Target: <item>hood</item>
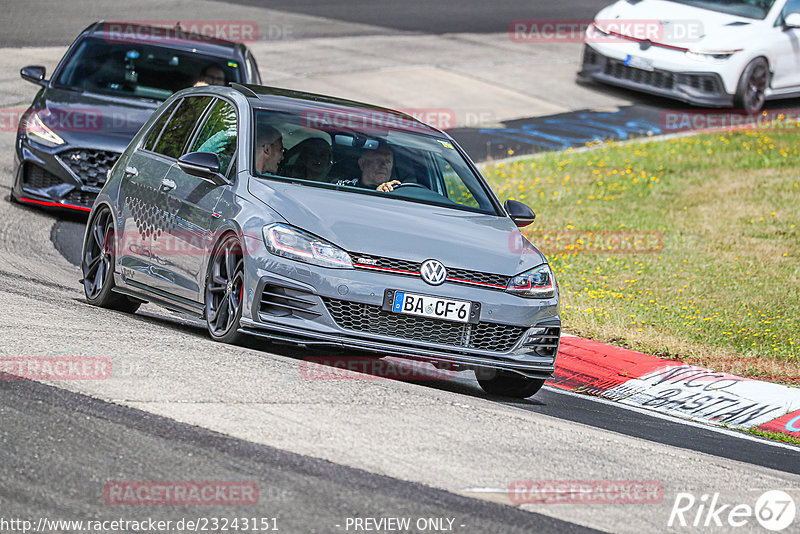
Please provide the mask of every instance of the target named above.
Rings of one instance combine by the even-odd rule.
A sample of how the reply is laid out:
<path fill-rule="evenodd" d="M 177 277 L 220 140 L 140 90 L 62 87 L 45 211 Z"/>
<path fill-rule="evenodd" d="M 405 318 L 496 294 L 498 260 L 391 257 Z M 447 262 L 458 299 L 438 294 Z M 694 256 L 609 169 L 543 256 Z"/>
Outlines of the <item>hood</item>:
<path fill-rule="evenodd" d="M 594 19 L 607 22 L 616 20 L 627 21 L 640 24 L 639 31 L 643 31 L 641 24 L 656 21 L 660 22 L 656 37 L 652 41 L 688 49 L 713 50 L 740 48 L 743 41 L 758 32 L 764 21 L 710 10 L 665 0 L 643 0 L 633 4 L 626 1 L 620 1 L 600 11 Z"/>
<path fill-rule="evenodd" d="M 48 88 L 34 105 L 45 124 L 66 141 L 67 145 L 84 146 L 117 152 L 122 152 L 160 103 L 113 97 L 54 88 Z"/>
<path fill-rule="evenodd" d="M 474 270 L 511 276 L 546 262 L 540 251 L 520 238 L 520 233 L 510 218 L 474 213 L 392 198 L 251 178 L 249 185 L 250 192 L 277 212 L 290 224 L 314 234 L 352 253 L 359 253 L 420 262 L 429 259 L 437 259 L 448 267 Z"/>

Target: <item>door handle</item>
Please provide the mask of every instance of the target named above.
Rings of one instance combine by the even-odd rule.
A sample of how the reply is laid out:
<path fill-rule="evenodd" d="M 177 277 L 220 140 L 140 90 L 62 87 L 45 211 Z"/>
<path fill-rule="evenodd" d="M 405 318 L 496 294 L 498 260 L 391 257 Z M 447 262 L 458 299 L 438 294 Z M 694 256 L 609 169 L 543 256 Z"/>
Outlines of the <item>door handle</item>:
<path fill-rule="evenodd" d="M 175 189 L 176 188 L 176 184 L 173 180 L 165 178 L 161 180 L 161 189 L 164 191 L 170 191 Z"/>
<path fill-rule="evenodd" d="M 135 167 L 131 166 L 127 166 L 124 171 L 126 176 L 129 177 L 137 177 L 138 175 L 138 169 Z"/>

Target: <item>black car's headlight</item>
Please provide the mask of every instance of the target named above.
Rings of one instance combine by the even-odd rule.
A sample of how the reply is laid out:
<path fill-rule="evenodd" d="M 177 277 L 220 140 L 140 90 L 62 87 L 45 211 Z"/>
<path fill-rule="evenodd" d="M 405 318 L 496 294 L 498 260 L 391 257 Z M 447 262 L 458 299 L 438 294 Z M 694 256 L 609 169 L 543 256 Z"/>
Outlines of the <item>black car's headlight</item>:
<path fill-rule="evenodd" d="M 556 292 L 556 284 L 554 276 L 548 264 L 544 264 L 540 266 L 513 277 L 506 288 L 507 292 L 520 296 L 530 298 L 550 298 L 554 296 Z"/>
<path fill-rule="evenodd" d="M 49 146 L 59 146 L 66 142 L 49 127 L 45 123 L 38 113 L 31 113 L 25 121 L 24 130 L 29 137 L 33 137 L 36 142 Z"/>
<path fill-rule="evenodd" d="M 322 240 L 308 233 L 285 224 L 276 223 L 263 227 L 263 236 L 268 250 L 273 254 L 298 261 L 331 268 L 353 269 L 352 261 L 348 253 L 332 244 Z"/>

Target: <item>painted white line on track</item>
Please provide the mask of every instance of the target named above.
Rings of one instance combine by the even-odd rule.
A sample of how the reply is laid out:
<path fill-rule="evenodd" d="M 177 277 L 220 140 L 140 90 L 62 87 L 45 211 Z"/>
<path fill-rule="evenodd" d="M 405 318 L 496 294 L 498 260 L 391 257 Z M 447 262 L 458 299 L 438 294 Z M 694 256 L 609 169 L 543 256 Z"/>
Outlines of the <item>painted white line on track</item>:
<path fill-rule="evenodd" d="M 684 425 L 705 429 L 728 436 L 734 437 L 780 448 L 796 451 L 800 451 L 800 447 L 786 443 L 761 438 L 739 431 L 723 428 L 715 425 L 709 422 L 703 423 L 646 409 L 624 404 L 595 396 L 580 394 L 548 386 L 544 386 L 547 390 L 552 392 L 584 399 L 628 410 L 642 414 Z"/>

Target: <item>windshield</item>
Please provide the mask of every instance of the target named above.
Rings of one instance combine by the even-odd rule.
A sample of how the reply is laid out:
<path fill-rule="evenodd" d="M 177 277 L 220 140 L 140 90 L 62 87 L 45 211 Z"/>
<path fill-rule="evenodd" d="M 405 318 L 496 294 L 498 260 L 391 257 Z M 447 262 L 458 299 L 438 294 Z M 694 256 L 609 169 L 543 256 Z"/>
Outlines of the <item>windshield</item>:
<path fill-rule="evenodd" d="M 764 19 L 767 15 L 775 0 L 671 0 L 671 1 L 695 7 L 738 16 L 755 19 Z"/>
<path fill-rule="evenodd" d="M 116 43 L 94 37 L 84 39 L 77 47 L 53 83 L 57 86 L 106 94 L 164 100 L 176 91 L 199 83 L 221 85 L 240 80 L 237 62 L 187 51 L 178 50 L 163 46 L 125 42 Z"/>
<path fill-rule="evenodd" d="M 424 128 L 398 115 L 359 109 L 351 114 L 338 111 L 331 113 L 315 111 L 298 115 L 264 110 L 255 110 L 255 151 L 253 165 L 255 176 L 274 179 L 290 179 L 294 182 L 320 187 L 328 187 L 359 194 L 384 195 L 399 199 L 484 213 L 496 214 L 492 199 L 476 174 L 449 140 L 420 133 Z"/>

